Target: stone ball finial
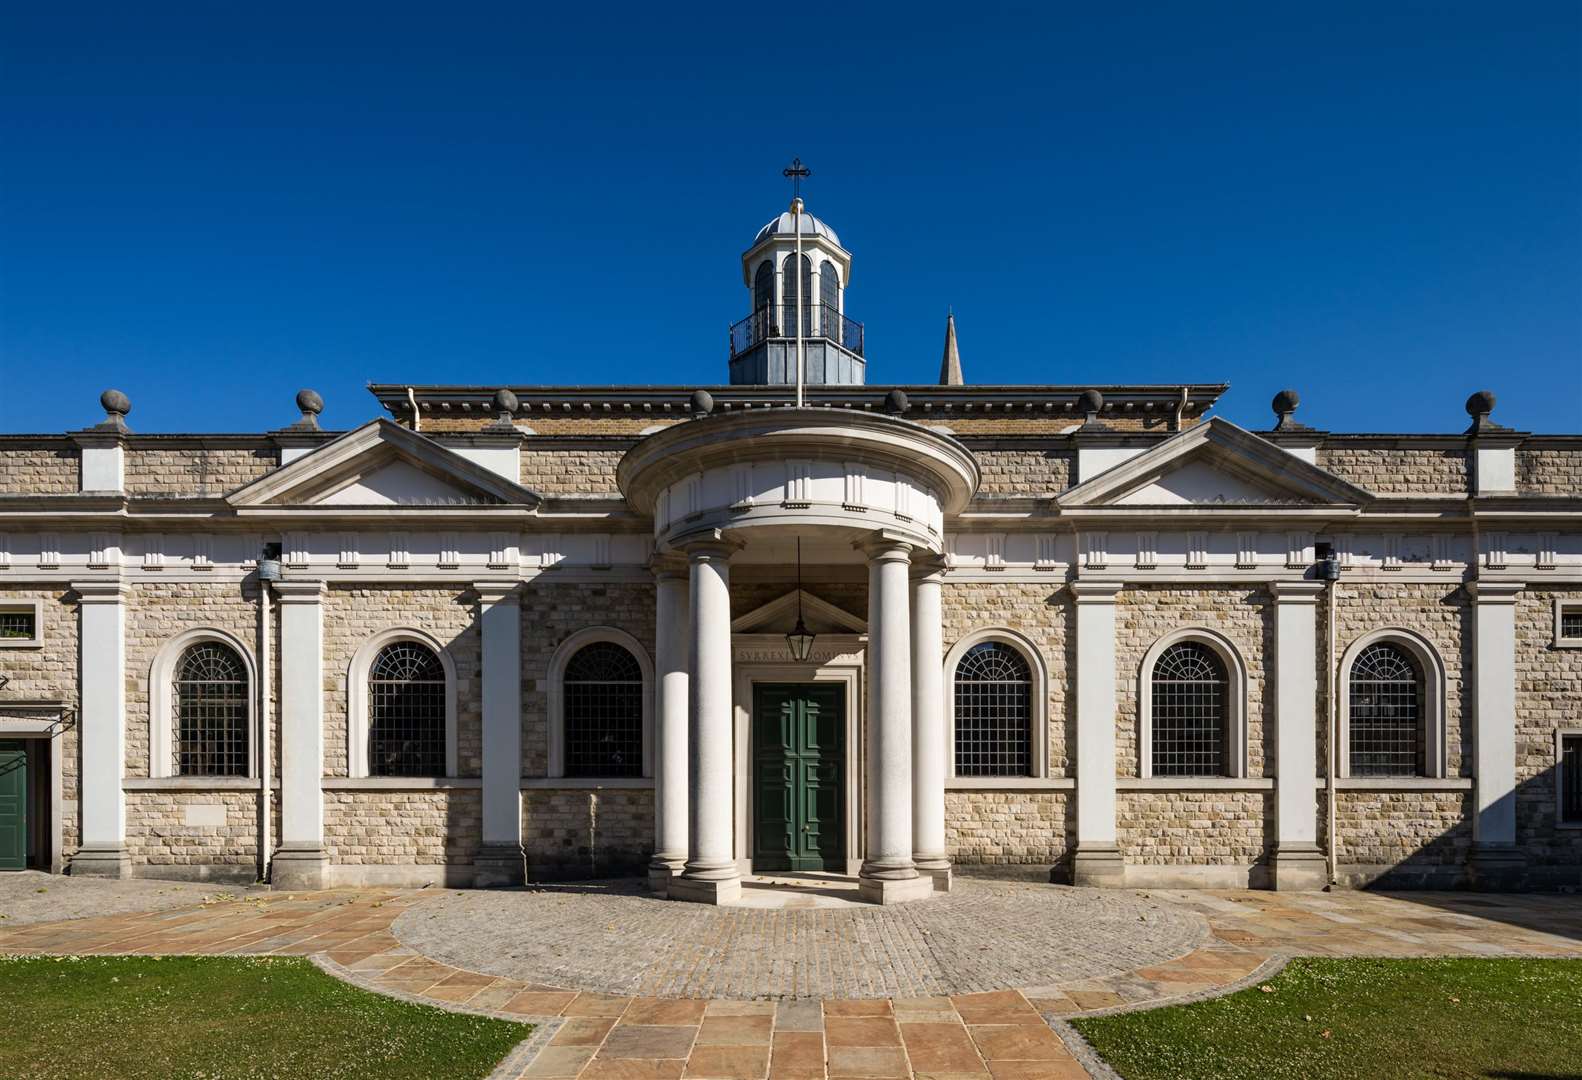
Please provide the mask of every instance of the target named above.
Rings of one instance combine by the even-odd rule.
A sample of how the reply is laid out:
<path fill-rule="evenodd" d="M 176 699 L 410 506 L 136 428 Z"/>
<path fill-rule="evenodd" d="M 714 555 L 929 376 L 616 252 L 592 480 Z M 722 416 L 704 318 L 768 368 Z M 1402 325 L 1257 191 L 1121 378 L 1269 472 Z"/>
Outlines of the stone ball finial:
<path fill-rule="evenodd" d="M 705 390 L 700 389 L 693 392 L 690 399 L 690 410 L 696 416 L 705 416 L 711 414 L 716 406 L 713 396 Z"/>
<path fill-rule="evenodd" d="M 104 391 L 100 397 L 100 403 L 108 416 L 117 417 L 123 417 L 131 412 L 131 404 L 129 398 L 124 392 L 112 388 Z"/>
<path fill-rule="evenodd" d="M 303 413 L 304 417 L 310 416 L 316 416 L 322 412 L 324 405 L 322 397 L 316 392 L 310 389 L 301 389 L 297 394 L 295 399 L 298 409 Z"/>
<path fill-rule="evenodd" d="M 885 411 L 893 415 L 902 415 L 909 409 L 909 399 L 905 392 L 897 388 L 893 388 L 887 394 L 884 400 Z"/>
<path fill-rule="evenodd" d="M 519 399 L 510 389 L 502 388 L 495 393 L 493 401 L 495 412 L 501 416 L 509 417 L 515 413 L 519 406 Z"/>
<path fill-rule="evenodd" d="M 1467 414 L 1475 419 L 1489 415 L 1494 409 L 1496 402 L 1496 397 L 1492 391 L 1482 390 L 1470 395 L 1465 406 Z"/>
<path fill-rule="evenodd" d="M 1104 397 L 1098 390 L 1088 389 L 1082 392 L 1077 401 L 1077 409 L 1084 414 L 1087 420 L 1094 420 L 1103 409 L 1104 403 Z"/>
<path fill-rule="evenodd" d="M 1278 417 L 1283 418 L 1288 416 L 1296 411 L 1300 404 L 1300 396 L 1296 390 L 1287 388 L 1275 393 L 1271 403 L 1272 410 Z"/>

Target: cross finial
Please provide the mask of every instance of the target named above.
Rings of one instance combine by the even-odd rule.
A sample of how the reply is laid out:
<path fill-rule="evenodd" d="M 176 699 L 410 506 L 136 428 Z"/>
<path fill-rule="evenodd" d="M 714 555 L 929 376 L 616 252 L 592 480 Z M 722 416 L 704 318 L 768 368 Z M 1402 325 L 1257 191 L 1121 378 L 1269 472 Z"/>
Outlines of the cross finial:
<path fill-rule="evenodd" d="M 782 170 L 782 175 L 793 180 L 793 198 L 800 198 L 800 183 L 803 178 L 807 178 L 812 175 L 811 170 L 803 165 L 799 157 L 796 157 L 790 166 Z"/>

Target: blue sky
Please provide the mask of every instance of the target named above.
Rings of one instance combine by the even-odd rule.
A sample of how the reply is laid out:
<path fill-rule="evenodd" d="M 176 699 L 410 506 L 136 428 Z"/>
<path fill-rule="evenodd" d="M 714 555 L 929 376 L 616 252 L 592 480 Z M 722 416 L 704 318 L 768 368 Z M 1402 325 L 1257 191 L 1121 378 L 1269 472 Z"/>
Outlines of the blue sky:
<path fill-rule="evenodd" d="M 947 306 L 954 306 L 969 383 L 1231 382 L 1220 415 L 1266 427 L 1271 393 L 1290 384 L 1304 396 L 1300 420 L 1339 431 L 1461 431 L 1468 392 L 1495 389 L 1498 421 L 1531 431 L 1582 432 L 1582 4 L 1510 3 L 841 6 L 785 5 L 8 5 L 0 13 L 0 431 L 57 431 L 95 423 L 104 386 L 126 390 L 139 432 L 257 430 L 290 423 L 299 386 L 324 394 L 326 426 L 350 427 L 375 413 L 366 382 L 707 384 L 726 380 L 726 326 L 748 312 L 738 254 L 789 196 L 779 170 L 795 154 L 813 166 L 807 206 L 836 226 L 855 259 L 847 312 L 867 325 L 870 382 L 933 382 Z"/>

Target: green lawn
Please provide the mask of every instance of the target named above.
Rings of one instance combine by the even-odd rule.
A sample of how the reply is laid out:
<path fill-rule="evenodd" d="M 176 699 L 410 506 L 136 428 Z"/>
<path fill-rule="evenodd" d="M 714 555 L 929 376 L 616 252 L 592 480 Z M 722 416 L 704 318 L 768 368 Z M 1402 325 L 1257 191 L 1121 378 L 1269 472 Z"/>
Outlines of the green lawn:
<path fill-rule="evenodd" d="M 527 1025 L 443 1011 L 365 992 L 324 974 L 303 958 L 149 957 L 0 957 L 0 1078 L 155 1080 L 298 1080 L 369 1078 L 458 1080 L 484 1077 L 531 1029 Z"/>
<path fill-rule="evenodd" d="M 1448 958 L 1444 959 L 1296 959 L 1270 982 L 1219 999 L 1128 1014 L 1075 1020 L 1075 1027 L 1126 1080 L 1238 1080 L 1357 1078 L 1431 1077 L 1440 1080 L 1493 1077 L 1536 1078 L 1582 1077 L 1582 960 Z"/>

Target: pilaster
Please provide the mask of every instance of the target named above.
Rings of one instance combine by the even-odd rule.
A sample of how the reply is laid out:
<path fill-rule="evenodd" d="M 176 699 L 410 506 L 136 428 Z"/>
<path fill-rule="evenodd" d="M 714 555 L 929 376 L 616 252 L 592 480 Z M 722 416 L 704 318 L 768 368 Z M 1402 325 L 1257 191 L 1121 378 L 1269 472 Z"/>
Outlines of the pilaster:
<path fill-rule="evenodd" d="M 521 885 L 527 878 L 521 831 L 521 619 L 517 581 L 477 582 L 480 609 L 482 680 L 482 844 L 474 860 L 474 884 L 479 887 Z"/>
<path fill-rule="evenodd" d="M 1120 887 L 1125 883 L 1125 866 L 1117 844 L 1116 805 L 1116 715 L 1115 604 L 1122 582 L 1077 580 L 1071 583 L 1076 613 L 1077 756 L 1076 771 L 1077 843 L 1073 861 L 1073 884 L 1084 886 Z"/>
<path fill-rule="evenodd" d="M 1474 746 L 1475 796 L 1473 878 L 1480 887 L 1504 887 L 1519 875 L 1524 860 L 1516 847 L 1515 727 L 1516 723 L 1515 611 L 1517 598 L 1524 585 L 1520 582 L 1473 581 L 1466 586 L 1474 599 L 1474 632 L 1473 669 L 1475 733 Z"/>
<path fill-rule="evenodd" d="M 80 713 L 79 722 L 81 765 L 79 796 L 83 839 L 70 865 L 73 876 L 129 878 L 131 865 L 125 844 L 125 806 L 123 783 L 125 744 L 125 584 L 117 580 L 73 583 L 71 587 L 78 594 L 80 618 Z"/>
<path fill-rule="evenodd" d="M 324 581 L 291 580 L 274 583 L 280 616 L 281 846 L 272 859 L 272 882 L 278 887 L 293 889 L 318 889 L 327 885 L 328 858 L 324 848 L 323 773 L 323 598 L 327 590 Z"/>
<path fill-rule="evenodd" d="M 1327 863 L 1318 846 L 1316 790 L 1317 775 L 1318 689 L 1317 614 L 1325 584 L 1314 581 L 1277 581 L 1270 584 L 1275 604 L 1275 658 L 1276 842 L 1272 868 L 1276 890 L 1322 889 L 1328 882 Z"/>

